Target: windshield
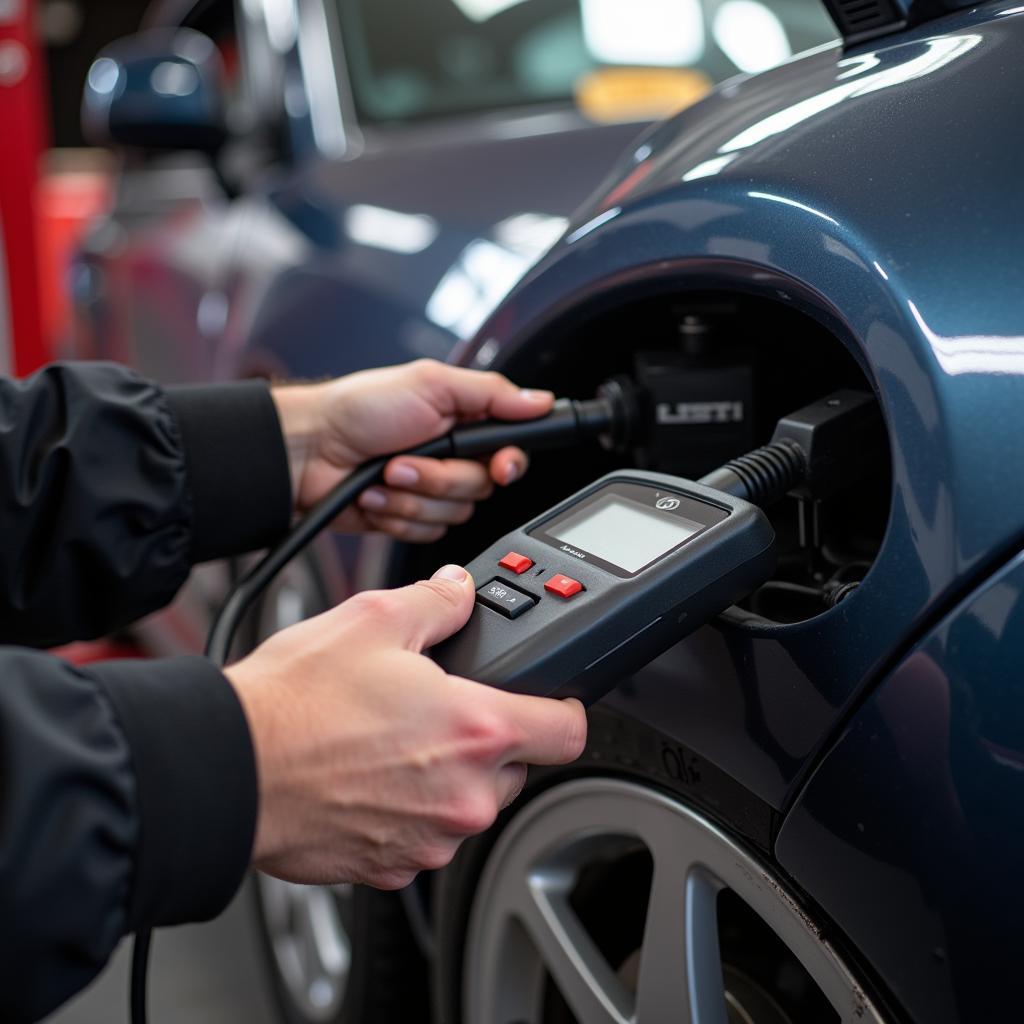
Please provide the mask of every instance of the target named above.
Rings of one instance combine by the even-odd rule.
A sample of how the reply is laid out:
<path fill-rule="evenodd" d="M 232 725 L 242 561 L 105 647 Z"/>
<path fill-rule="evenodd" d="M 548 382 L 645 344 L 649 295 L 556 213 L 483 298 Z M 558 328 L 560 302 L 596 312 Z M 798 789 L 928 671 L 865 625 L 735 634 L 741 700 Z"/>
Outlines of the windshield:
<path fill-rule="evenodd" d="M 645 97 L 679 108 L 698 98 L 713 84 L 739 72 L 766 70 L 800 51 L 835 38 L 835 28 L 816 0 L 336 0 L 354 99 L 362 119 L 372 121 L 403 120 L 540 103 L 575 101 L 589 113 L 595 104 L 628 113 Z"/>

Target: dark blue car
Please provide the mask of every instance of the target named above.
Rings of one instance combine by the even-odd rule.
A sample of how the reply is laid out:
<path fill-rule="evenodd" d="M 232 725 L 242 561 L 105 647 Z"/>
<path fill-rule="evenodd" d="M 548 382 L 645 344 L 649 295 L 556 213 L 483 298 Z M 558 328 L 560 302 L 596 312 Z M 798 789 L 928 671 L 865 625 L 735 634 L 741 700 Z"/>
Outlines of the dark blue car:
<path fill-rule="evenodd" d="M 704 100 L 631 142 L 610 175 L 604 159 L 631 131 L 567 126 L 564 107 L 522 120 L 429 107 L 431 92 L 392 79 L 378 110 L 380 148 L 353 160 L 314 158 L 181 220 L 210 235 L 209 248 L 163 221 L 157 229 L 181 244 L 178 265 L 152 271 L 153 300 L 182 268 L 210 271 L 191 308 L 216 331 L 195 346 L 208 362 L 182 363 L 181 338 L 160 336 L 145 294 L 95 307 L 141 327 L 171 372 L 326 374 L 427 353 L 506 372 L 517 380 L 583 398 L 614 374 L 658 388 L 659 434 L 617 457 L 597 447 L 536 456 L 529 476 L 437 546 L 327 544 L 288 573 L 263 605 L 254 638 L 361 587 L 418 579 L 443 561 L 466 561 L 504 532 L 615 466 L 636 465 L 693 477 L 769 438 L 779 418 L 844 389 L 872 395 L 886 429 L 828 494 L 804 493 L 770 509 L 781 555 L 774 579 L 635 675 L 592 710 L 589 750 L 573 768 L 535 772 L 523 797 L 488 834 L 465 845 L 452 867 L 399 895 L 298 889 L 267 881 L 260 891 L 270 947 L 288 1019 L 486 1024 L 889 1024 L 982 1024 L 1023 1019 L 1017 969 L 1024 953 L 1024 443 L 1024 199 L 1020 133 L 1024 7 L 1003 3 L 837 0 L 831 10 L 843 38 L 761 73 L 729 77 Z M 671 8 L 706 44 L 708 76 L 739 38 L 765 42 L 786 17 L 750 0 L 705 4 L 631 4 L 637 19 Z M 217 263 L 214 218 L 251 217 L 236 260 Z M 573 11 L 577 28 L 607 5 L 527 2 L 491 8 Z M 560 216 L 570 222 L 532 270 L 507 254 L 546 249 Z M 120 215 L 121 254 L 142 244 Z M 121 272 L 92 253 L 81 273 Z"/>

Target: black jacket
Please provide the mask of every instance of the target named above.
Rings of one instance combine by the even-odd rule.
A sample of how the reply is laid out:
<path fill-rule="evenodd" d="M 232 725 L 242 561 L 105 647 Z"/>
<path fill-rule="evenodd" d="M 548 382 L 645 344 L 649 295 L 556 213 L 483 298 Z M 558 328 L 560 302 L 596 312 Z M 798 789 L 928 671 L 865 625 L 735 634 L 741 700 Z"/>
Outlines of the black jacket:
<path fill-rule="evenodd" d="M 52 366 L 23 382 L 0 380 L 0 645 L 0 669 L 0 1021 L 37 1020 L 82 987 L 100 970 L 123 935 L 139 928 L 209 919 L 224 909 L 242 879 L 250 854 L 258 803 L 255 764 L 245 716 L 231 686 L 215 666 L 200 657 L 73 666 L 30 649 L 101 636 L 169 603 L 195 563 L 264 546 L 287 528 L 291 497 L 286 454 L 272 398 L 262 383 L 162 390 L 121 367 L 103 364 Z"/>

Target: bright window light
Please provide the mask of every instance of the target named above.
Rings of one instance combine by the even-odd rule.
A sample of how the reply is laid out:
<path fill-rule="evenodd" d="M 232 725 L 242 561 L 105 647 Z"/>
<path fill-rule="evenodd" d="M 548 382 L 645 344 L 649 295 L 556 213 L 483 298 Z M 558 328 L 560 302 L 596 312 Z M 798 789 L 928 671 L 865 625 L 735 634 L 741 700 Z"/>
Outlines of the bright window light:
<path fill-rule="evenodd" d="M 298 18 L 295 0 L 263 0 L 263 9 L 267 35 L 271 44 L 279 53 L 288 53 L 295 44 L 297 38 Z"/>
<path fill-rule="evenodd" d="M 353 241 L 363 245 L 408 255 L 418 253 L 429 247 L 437 237 L 438 225 L 434 219 L 426 215 L 405 213 L 367 204 L 355 204 L 347 212 L 345 218 L 346 231 Z"/>
<path fill-rule="evenodd" d="M 498 243 L 511 250 L 535 259 L 544 254 L 564 233 L 569 223 L 568 218 L 538 213 L 522 213 L 510 217 L 496 225 L 493 236 Z"/>
<path fill-rule="evenodd" d="M 163 61 L 151 73 L 150 82 L 153 89 L 160 95 L 182 97 L 187 96 L 195 92 L 199 85 L 199 77 L 195 68 L 189 64 L 177 61 Z"/>
<path fill-rule="evenodd" d="M 703 16 L 699 0 L 632 0 L 628 3 L 618 0 L 581 0 L 584 34 L 588 49 L 597 61 L 608 64 L 650 66 L 693 65 L 703 56 L 705 48 Z"/>
<path fill-rule="evenodd" d="M 793 53 L 783 25 L 775 13 L 757 0 L 725 0 L 713 18 L 712 32 L 716 43 L 737 68 L 744 72 L 755 73 L 769 69 L 789 58 Z"/>
<path fill-rule="evenodd" d="M 523 0 L 454 0 L 455 4 L 467 17 L 477 22 L 484 22 L 502 12 L 525 1 Z"/>
<path fill-rule="evenodd" d="M 88 74 L 88 85 L 97 93 L 105 95 L 113 92 L 118 82 L 120 75 L 119 65 L 113 60 L 105 57 L 99 59 L 92 65 Z"/>
<path fill-rule="evenodd" d="M 717 174 L 732 162 L 738 154 L 730 153 L 725 155 L 712 158 L 697 165 L 685 173 L 681 179 L 685 182 L 713 176 Z"/>
<path fill-rule="evenodd" d="M 427 315 L 437 324 L 451 331 L 460 339 L 467 339 L 473 336 L 491 313 L 531 266 L 532 260 L 528 257 L 512 251 L 485 239 L 476 239 L 467 246 L 456 263 L 443 276 L 427 305 Z"/>

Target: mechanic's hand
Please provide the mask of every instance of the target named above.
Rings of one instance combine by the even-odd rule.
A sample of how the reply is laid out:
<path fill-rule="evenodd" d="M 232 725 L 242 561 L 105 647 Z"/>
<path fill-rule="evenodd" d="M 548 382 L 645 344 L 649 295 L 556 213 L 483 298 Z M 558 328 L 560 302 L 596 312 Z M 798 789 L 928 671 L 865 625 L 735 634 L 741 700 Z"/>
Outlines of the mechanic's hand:
<path fill-rule="evenodd" d="M 409 448 L 443 435 L 459 422 L 489 417 L 511 420 L 531 419 L 549 412 L 554 398 L 550 392 L 521 390 L 500 374 L 457 368 L 426 359 L 402 366 L 361 372 L 322 384 L 277 387 L 273 390 L 288 448 L 298 509 L 311 507 L 359 464 L 372 457 Z M 430 542 L 439 539 L 450 525 L 465 522 L 472 515 L 475 502 L 488 498 L 495 484 L 506 485 L 524 475 L 528 464 L 524 451 L 509 447 L 494 454 L 486 466 L 473 460 L 394 458 L 385 469 L 384 485 L 368 489 L 338 520 L 342 530 L 378 530 L 407 541 Z"/>
<path fill-rule="evenodd" d="M 248 657 L 226 670 L 245 708 L 254 741 L 260 785 L 260 806 L 253 862 L 260 869 L 291 881 L 321 884 L 361 881 L 387 890 L 407 885 L 418 871 L 446 866 L 464 838 L 486 829 L 523 788 L 526 764 L 563 764 L 580 756 L 586 738 L 586 719 L 581 703 L 512 694 L 447 674 L 419 652 L 454 633 L 468 621 L 474 602 L 474 582 L 464 569 L 448 565 L 428 581 L 394 591 L 361 593 L 328 612 L 276 634 Z"/>

